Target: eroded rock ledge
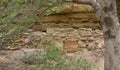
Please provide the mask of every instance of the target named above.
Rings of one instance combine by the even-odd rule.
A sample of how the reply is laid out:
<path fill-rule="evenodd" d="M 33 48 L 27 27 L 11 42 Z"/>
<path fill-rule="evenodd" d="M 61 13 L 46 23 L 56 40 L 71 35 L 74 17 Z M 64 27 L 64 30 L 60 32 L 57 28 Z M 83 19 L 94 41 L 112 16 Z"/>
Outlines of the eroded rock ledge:
<path fill-rule="evenodd" d="M 60 6 L 62 7 L 62 11 L 58 9 L 59 10 L 54 11 L 54 14 L 47 16 L 43 17 L 45 18 L 40 18 L 37 20 L 37 24 L 32 27 L 33 30 L 46 31 L 47 28 L 59 27 L 60 28 L 77 28 L 75 29 L 80 28 L 90 28 L 88 27 L 95 28 L 99 28 L 99 29 L 101 28 L 99 24 L 99 20 L 96 15 L 94 10 L 90 5 L 78 4 L 72 4 L 68 5 L 70 4 L 65 5 L 67 4 Z"/>
<path fill-rule="evenodd" d="M 25 41 L 25 43 L 30 45 L 33 48 L 44 48 L 54 44 L 59 47 L 63 48 L 68 52 L 72 52 L 79 51 L 81 47 L 82 48 L 88 48 L 86 49 L 90 50 L 98 48 L 103 48 L 104 46 L 103 39 L 103 35 L 101 30 L 97 29 L 94 30 L 90 28 L 81 28 L 77 29 L 69 28 L 47 28 L 47 31 L 45 32 L 38 31 L 31 33 Z"/>

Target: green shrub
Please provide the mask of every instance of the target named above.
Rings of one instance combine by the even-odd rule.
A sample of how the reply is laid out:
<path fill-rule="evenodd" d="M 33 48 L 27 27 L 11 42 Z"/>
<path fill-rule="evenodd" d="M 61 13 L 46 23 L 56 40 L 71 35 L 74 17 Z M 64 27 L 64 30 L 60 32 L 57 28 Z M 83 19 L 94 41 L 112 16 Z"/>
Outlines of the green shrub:
<path fill-rule="evenodd" d="M 51 60 L 52 61 L 47 61 L 47 62 L 42 64 L 45 66 L 42 66 L 36 69 L 43 70 L 99 70 L 99 68 L 90 62 L 81 57 L 77 58 L 78 57 L 74 57 L 64 56 L 64 57 L 60 59 L 60 60 L 56 62 Z"/>
<path fill-rule="evenodd" d="M 62 49 L 59 48 L 54 45 L 51 46 L 47 48 L 46 49 L 47 55 L 47 59 L 50 60 L 59 61 L 61 58 L 63 54 Z"/>
<path fill-rule="evenodd" d="M 38 65 L 44 62 L 45 62 L 47 57 L 46 56 L 46 52 L 43 50 L 36 50 L 38 51 L 34 51 L 26 53 L 26 55 L 21 59 L 22 61 L 23 62 L 27 64 L 37 64 Z"/>
<path fill-rule="evenodd" d="M 38 63 L 37 66 L 32 69 L 33 70 L 99 70 L 99 68 L 95 65 L 91 63 L 91 62 L 87 60 L 82 57 L 74 56 L 76 57 L 70 56 L 72 57 L 65 55 L 67 54 L 62 54 L 64 53 L 62 49 L 60 49 L 57 47 L 53 45 L 54 46 L 51 46 L 47 48 L 46 48 L 45 52 L 46 50 L 46 54 L 43 62 L 42 63 Z M 37 56 L 35 55 L 40 55 L 41 53 L 42 52 L 38 52 L 38 53 L 34 55 L 32 53 L 32 56 L 27 58 L 28 59 L 24 59 L 29 63 L 29 61 L 27 60 L 31 59 L 31 57 L 37 58 L 38 59 L 33 59 L 32 61 L 40 62 L 38 61 L 42 59 L 38 58 L 38 57 L 43 57 L 41 56 Z"/>

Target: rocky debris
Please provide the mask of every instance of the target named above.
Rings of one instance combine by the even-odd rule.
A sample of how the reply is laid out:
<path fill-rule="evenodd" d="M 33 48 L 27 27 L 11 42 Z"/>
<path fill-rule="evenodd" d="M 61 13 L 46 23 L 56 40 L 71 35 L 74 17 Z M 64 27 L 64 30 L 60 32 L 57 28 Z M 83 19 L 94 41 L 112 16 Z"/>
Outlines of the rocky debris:
<path fill-rule="evenodd" d="M 44 48 L 51 45 L 51 44 L 55 44 L 55 45 L 65 49 L 65 50 L 69 52 L 73 52 L 78 51 L 79 48 L 87 48 L 89 50 L 99 49 L 104 48 L 103 36 L 102 31 L 98 29 L 94 29 L 94 30 L 91 28 L 81 28 L 77 29 L 69 28 L 47 28 L 47 31 L 45 32 L 35 31 L 37 32 L 33 32 L 28 36 L 29 37 L 25 39 L 25 43 L 28 45 L 29 45 L 33 48 Z"/>
<path fill-rule="evenodd" d="M 45 48 L 45 47 L 50 45 L 51 43 L 52 45 L 52 41 L 54 43 L 53 39 L 50 37 L 49 36 L 47 33 L 43 32 L 42 32 L 36 31 L 38 32 L 33 32 L 26 40 L 25 38 L 25 43 L 29 44 L 32 48 Z"/>

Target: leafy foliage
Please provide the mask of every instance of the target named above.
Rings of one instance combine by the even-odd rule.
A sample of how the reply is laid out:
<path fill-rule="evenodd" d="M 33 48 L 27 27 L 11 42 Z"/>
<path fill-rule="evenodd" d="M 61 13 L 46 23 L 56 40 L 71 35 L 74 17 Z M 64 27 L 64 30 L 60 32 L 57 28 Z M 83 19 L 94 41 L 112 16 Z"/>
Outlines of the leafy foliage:
<path fill-rule="evenodd" d="M 47 58 L 46 53 L 44 50 L 37 50 L 39 51 L 35 51 L 32 53 L 28 53 L 22 58 L 22 62 L 26 63 L 27 64 L 38 64 L 38 65 L 44 62 L 45 62 L 46 58 Z"/>
<path fill-rule="evenodd" d="M 62 50 L 54 45 L 50 47 L 49 47 L 46 49 L 47 53 L 47 57 L 49 60 L 53 60 L 56 61 L 60 60 L 60 57 L 61 59 L 63 52 L 62 54 Z"/>
<path fill-rule="evenodd" d="M 0 16 L 0 45 L 13 45 L 13 43 L 15 39 L 19 38 L 19 35 L 25 32 L 25 30 L 29 28 L 34 24 L 36 23 L 37 18 L 44 17 L 45 15 L 49 15 L 53 13 L 56 9 L 59 4 L 57 1 L 58 0 L 0 0 L 0 8 L 3 10 L 0 10 L 1 11 Z M 41 11 L 43 12 L 39 11 L 41 12 L 38 11 L 43 8 L 44 7 L 46 8 Z"/>

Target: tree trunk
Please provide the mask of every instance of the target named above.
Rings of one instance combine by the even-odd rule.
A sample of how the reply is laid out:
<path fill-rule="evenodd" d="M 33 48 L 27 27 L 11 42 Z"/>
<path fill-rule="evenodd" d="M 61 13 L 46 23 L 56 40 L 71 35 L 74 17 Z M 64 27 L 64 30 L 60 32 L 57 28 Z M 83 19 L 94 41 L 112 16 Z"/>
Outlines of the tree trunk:
<path fill-rule="evenodd" d="M 100 18 L 102 27 L 103 27 L 104 40 L 105 44 L 105 49 L 104 64 L 104 70 L 120 70 L 120 26 L 119 21 L 117 15 L 116 2 L 115 0 L 111 0 L 111 2 L 107 5 L 102 8 L 103 12 L 102 14 L 101 12 Z"/>
<path fill-rule="evenodd" d="M 120 30 L 119 26 L 111 26 L 110 28 L 112 29 L 109 29 L 103 30 L 104 34 L 105 50 L 105 54 L 104 59 L 105 64 L 104 62 L 104 70 L 120 70 Z M 119 23 L 116 21 L 114 22 L 112 23 Z"/>

